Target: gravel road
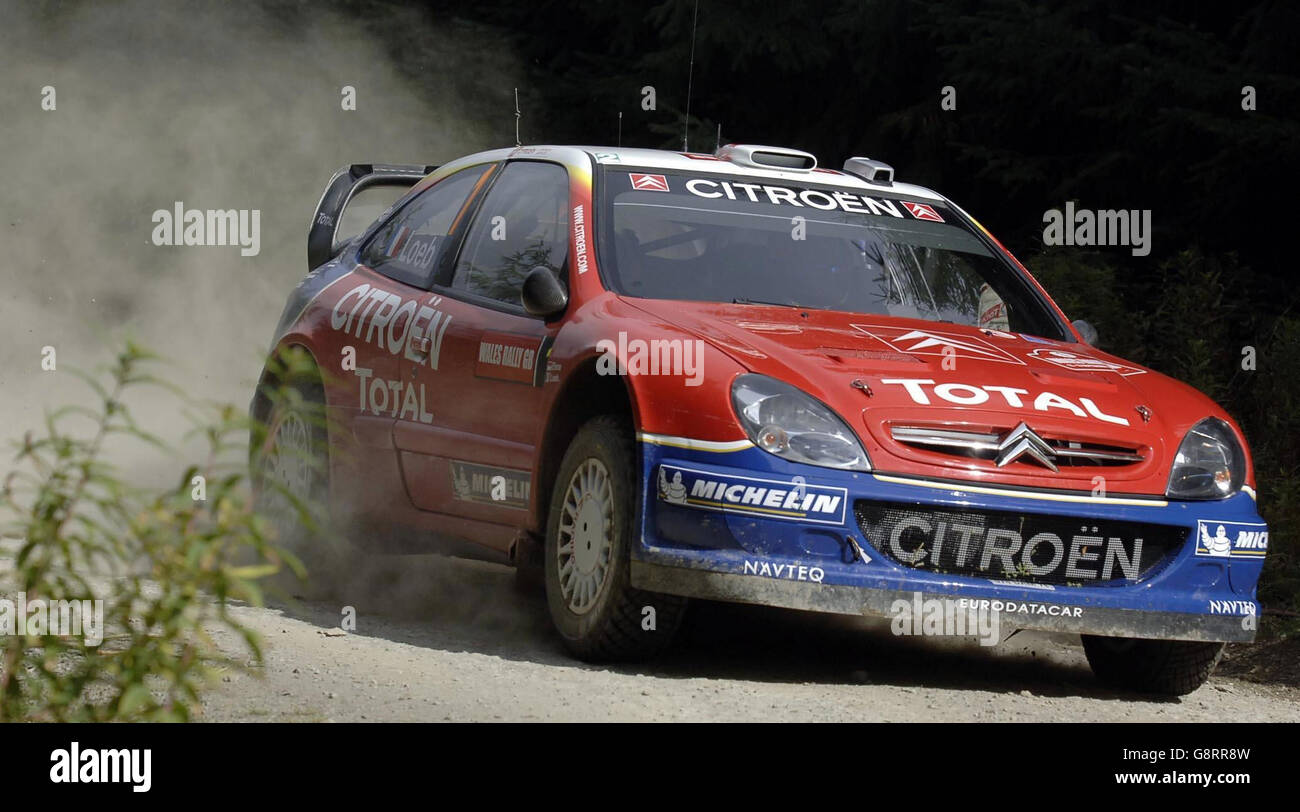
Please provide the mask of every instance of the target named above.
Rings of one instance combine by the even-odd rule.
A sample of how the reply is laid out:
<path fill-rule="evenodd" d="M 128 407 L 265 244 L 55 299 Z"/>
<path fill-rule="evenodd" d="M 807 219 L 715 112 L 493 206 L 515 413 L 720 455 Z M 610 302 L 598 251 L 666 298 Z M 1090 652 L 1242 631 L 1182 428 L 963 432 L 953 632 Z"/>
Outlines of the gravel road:
<path fill-rule="evenodd" d="M 429 556 L 373 559 L 353 576 L 345 601 L 356 610 L 356 630 L 342 632 L 343 602 L 299 602 L 268 608 L 239 607 L 235 614 L 263 635 L 268 659 L 260 676 L 227 672 L 206 698 L 203 719 L 214 721 L 1068 721 L 1300 721 L 1300 690 L 1216 676 L 1194 694 L 1176 700 L 1108 691 L 1094 681 L 1076 637 L 1023 633 L 991 649 L 972 643 L 893 637 L 885 623 L 735 605 L 697 603 L 670 654 L 651 664 L 629 667 L 592 667 L 568 658 L 550 629 L 543 597 L 516 592 L 511 569 Z M 235 638 L 222 632 L 217 641 L 235 651 Z"/>

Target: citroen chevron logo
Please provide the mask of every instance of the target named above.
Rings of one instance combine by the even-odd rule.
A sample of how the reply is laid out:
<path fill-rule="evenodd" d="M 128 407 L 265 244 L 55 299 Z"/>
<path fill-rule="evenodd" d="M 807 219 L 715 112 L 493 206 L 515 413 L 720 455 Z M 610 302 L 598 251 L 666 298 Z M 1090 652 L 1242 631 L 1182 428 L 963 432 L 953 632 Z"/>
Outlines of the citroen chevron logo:
<path fill-rule="evenodd" d="M 907 330 L 885 325 L 854 323 L 852 327 L 895 351 L 916 356 L 947 356 L 1020 365 L 1026 364 L 1022 359 L 976 336 L 969 336 L 937 330 Z"/>
<path fill-rule="evenodd" d="M 894 340 L 900 343 L 908 341 L 915 342 L 906 348 L 907 352 L 916 353 L 923 350 L 938 348 L 941 352 L 946 348 L 950 348 L 954 351 L 962 351 L 969 352 L 978 356 L 1001 360 L 1000 355 L 995 351 L 981 347 L 976 344 L 919 330 L 913 330 L 899 336 Z"/>
<path fill-rule="evenodd" d="M 1052 448 L 1024 422 L 1021 422 L 1000 439 L 996 451 L 995 463 L 998 467 L 1002 467 L 1023 457 L 1028 457 L 1056 473 L 1059 469 L 1053 461 L 1055 456 Z"/>

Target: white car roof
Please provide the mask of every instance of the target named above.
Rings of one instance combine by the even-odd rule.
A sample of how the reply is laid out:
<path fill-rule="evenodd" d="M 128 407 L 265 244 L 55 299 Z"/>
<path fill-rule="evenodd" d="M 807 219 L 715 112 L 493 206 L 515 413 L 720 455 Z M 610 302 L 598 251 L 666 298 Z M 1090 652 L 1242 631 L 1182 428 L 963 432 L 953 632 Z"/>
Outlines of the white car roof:
<path fill-rule="evenodd" d="M 603 166 L 622 165 L 759 178 L 789 182 L 816 183 L 874 192 L 895 193 L 944 201 L 943 196 L 927 188 L 907 183 L 875 184 L 855 175 L 820 166 L 812 170 L 788 170 L 741 165 L 703 153 L 687 153 L 654 149 L 583 146 L 579 148 L 591 154 L 597 163 Z"/>
<path fill-rule="evenodd" d="M 790 170 L 742 165 L 704 153 L 688 153 L 666 150 L 596 146 L 560 146 L 534 145 L 483 152 L 452 162 L 457 164 L 504 160 L 513 157 L 519 158 L 552 150 L 582 150 L 601 166 L 626 166 L 747 177 L 791 183 L 815 183 L 874 193 L 899 194 L 910 197 L 949 202 L 940 194 L 928 188 L 896 181 L 891 184 L 872 183 L 858 176 L 819 166 L 812 170 Z"/>

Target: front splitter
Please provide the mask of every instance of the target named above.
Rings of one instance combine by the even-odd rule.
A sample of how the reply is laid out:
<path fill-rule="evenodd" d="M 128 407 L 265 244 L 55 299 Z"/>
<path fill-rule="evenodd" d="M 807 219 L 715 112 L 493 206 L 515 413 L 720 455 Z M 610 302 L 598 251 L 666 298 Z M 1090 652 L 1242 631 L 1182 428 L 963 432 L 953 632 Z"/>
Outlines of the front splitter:
<path fill-rule="evenodd" d="M 681 596 L 847 615 L 893 618 L 898 600 L 911 605 L 915 598 L 986 603 L 997 609 L 1004 628 L 1122 637 L 1216 642 L 1252 642 L 1255 636 L 1254 616 L 1232 615 L 1210 615 L 1109 608 L 1015 599 L 994 600 L 923 590 L 904 591 L 787 580 L 664 565 L 635 560 L 631 564 L 631 584 L 638 589 Z"/>

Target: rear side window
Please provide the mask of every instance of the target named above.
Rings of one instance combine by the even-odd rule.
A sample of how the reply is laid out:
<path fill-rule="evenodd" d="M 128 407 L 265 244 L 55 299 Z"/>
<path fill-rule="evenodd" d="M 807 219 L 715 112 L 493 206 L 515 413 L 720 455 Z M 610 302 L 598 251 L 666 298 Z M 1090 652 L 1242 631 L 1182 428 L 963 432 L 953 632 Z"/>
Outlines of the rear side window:
<path fill-rule="evenodd" d="M 551 269 L 563 282 L 567 281 L 563 269 L 566 257 L 568 226 L 568 180 L 566 171 L 558 165 L 538 162 L 518 162 L 508 164 L 489 192 L 475 219 L 456 266 L 452 283 L 452 288 L 519 307 L 523 280 L 529 271 L 540 265 Z"/>
<path fill-rule="evenodd" d="M 361 262 L 385 275 L 410 285 L 427 289 L 430 285 L 439 260 L 444 254 L 459 213 L 488 166 L 483 165 L 468 168 L 441 180 L 406 205 L 372 236 L 361 255 Z"/>

